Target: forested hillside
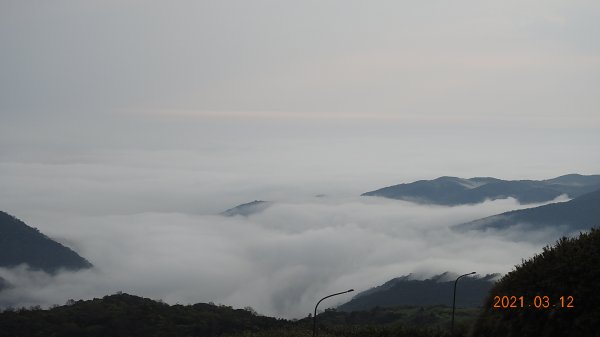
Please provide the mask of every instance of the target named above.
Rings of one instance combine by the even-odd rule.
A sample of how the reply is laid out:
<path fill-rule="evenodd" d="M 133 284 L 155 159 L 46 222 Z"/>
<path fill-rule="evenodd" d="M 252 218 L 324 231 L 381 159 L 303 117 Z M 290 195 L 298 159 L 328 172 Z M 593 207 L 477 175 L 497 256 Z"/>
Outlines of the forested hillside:
<path fill-rule="evenodd" d="M 491 291 L 485 306 L 485 310 L 479 318 L 475 328 L 475 336 L 489 337 L 518 336 L 599 336 L 600 302 L 599 282 L 600 278 L 600 230 L 594 229 L 588 233 L 582 234 L 576 238 L 563 238 L 552 247 L 546 247 L 543 252 L 524 262 L 501 279 Z M 516 308 L 503 308 L 494 296 L 516 296 L 516 301 L 505 301 L 505 304 L 515 303 Z M 501 308 L 492 308 L 496 302 Z"/>
<path fill-rule="evenodd" d="M 46 310 L 35 308 L 6 310 L 0 314 L 0 337 L 48 336 L 67 337 L 127 336 L 131 337 L 172 336 L 188 337 L 193 336 L 209 337 L 216 336 L 254 336 L 259 337 L 312 336 L 313 319 L 309 316 L 300 320 L 285 320 L 259 315 L 250 308 L 237 310 L 227 306 L 200 303 L 191 305 L 168 305 L 163 302 L 121 293 L 85 301 L 70 301 L 65 305 Z M 368 311 L 344 312 L 329 309 L 318 315 L 318 327 L 321 337 L 331 337 L 420 336 L 425 337 L 448 336 L 448 327 L 452 308 L 443 306 L 429 307 L 417 307 L 376 308 Z M 471 308 L 457 310 L 457 317 L 459 336 L 465 336 L 469 326 L 477 317 L 479 310 Z"/>

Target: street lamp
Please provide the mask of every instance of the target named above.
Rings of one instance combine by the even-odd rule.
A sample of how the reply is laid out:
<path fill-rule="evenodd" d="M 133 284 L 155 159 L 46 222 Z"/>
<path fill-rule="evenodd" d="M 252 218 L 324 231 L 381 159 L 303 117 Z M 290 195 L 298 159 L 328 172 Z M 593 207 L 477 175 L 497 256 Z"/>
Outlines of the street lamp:
<path fill-rule="evenodd" d="M 324 300 L 331 297 L 347 293 L 353 292 L 354 290 L 355 289 L 350 289 L 346 291 L 333 294 L 327 296 L 318 301 L 316 305 L 314 310 L 313 323 L 313 337 L 316 337 L 317 335 L 316 322 L 317 312 L 317 308 L 320 303 Z"/>
<path fill-rule="evenodd" d="M 456 289 L 457 283 L 459 279 L 465 276 L 471 275 L 476 273 L 477 272 L 472 272 L 470 273 L 469 273 L 461 275 L 455 280 L 454 285 L 453 304 L 452 317 L 451 330 L 452 334 L 454 333 L 454 329 L 455 313 L 455 309 L 456 293 Z"/>

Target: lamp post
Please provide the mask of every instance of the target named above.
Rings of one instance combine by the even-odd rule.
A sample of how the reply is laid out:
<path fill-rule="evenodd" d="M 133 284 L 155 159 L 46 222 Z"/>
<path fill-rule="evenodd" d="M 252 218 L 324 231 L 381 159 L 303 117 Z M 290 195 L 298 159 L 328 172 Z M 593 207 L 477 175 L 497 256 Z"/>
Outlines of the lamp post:
<path fill-rule="evenodd" d="M 454 332 L 455 311 L 456 291 L 457 283 L 459 279 L 465 276 L 471 275 L 476 273 L 477 272 L 473 272 L 469 273 L 458 276 L 454 283 L 453 303 L 452 317 L 451 330 L 452 335 Z"/>
<path fill-rule="evenodd" d="M 318 305 L 324 300 L 331 297 L 347 293 L 353 292 L 354 290 L 355 289 L 350 289 L 346 291 L 333 294 L 327 296 L 318 301 L 316 305 L 314 310 L 313 323 L 313 337 L 316 337 L 317 335 L 316 323 L 317 309 Z"/>

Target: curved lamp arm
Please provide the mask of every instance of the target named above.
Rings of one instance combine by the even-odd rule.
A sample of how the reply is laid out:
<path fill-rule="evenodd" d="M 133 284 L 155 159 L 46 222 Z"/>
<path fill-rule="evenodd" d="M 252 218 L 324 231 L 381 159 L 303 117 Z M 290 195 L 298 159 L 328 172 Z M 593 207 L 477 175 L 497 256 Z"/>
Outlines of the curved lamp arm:
<path fill-rule="evenodd" d="M 349 290 L 342 292 L 337 293 L 329 295 L 324 297 L 320 300 L 317 303 L 314 310 L 313 323 L 313 337 L 315 337 L 317 336 L 316 329 L 316 323 L 317 309 L 319 304 L 324 300 L 331 297 L 343 294 L 349 293 L 354 291 L 354 289 L 349 289 Z"/>

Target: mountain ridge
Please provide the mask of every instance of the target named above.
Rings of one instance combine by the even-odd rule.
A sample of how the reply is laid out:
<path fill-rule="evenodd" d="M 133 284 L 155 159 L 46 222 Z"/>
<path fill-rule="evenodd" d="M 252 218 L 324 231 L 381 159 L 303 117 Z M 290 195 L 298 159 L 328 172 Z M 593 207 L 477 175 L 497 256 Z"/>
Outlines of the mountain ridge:
<path fill-rule="evenodd" d="M 446 272 L 424 280 L 414 280 L 411 275 L 406 275 L 392 279 L 379 286 L 371 288 L 356 295 L 349 301 L 341 305 L 337 309 L 343 311 L 369 310 L 378 307 L 413 306 L 452 305 L 452 297 L 454 281 L 457 275 Z M 457 299 L 457 305 L 461 307 L 477 307 L 482 305 L 495 280 L 500 274 L 489 274 L 482 277 L 468 277 L 461 279 L 460 295 Z"/>
<path fill-rule="evenodd" d="M 516 199 L 520 204 L 531 204 L 551 201 L 562 195 L 567 195 L 570 199 L 600 189 L 600 175 L 567 174 L 554 178 L 543 180 L 506 180 L 490 177 L 484 177 L 464 178 L 444 176 L 431 180 L 420 180 L 410 183 L 397 184 L 361 194 L 361 196 L 375 196 L 426 204 L 433 204 L 451 206 L 480 203 L 489 200 L 503 199 L 511 197 Z"/>
<path fill-rule="evenodd" d="M 558 228 L 563 226 L 566 231 L 565 234 L 571 231 L 582 230 L 587 230 L 594 226 L 600 225 L 600 189 L 593 192 L 582 195 L 569 201 L 556 203 L 530 208 L 505 212 L 454 226 L 452 228 L 459 231 L 472 230 L 499 229 L 506 229 L 512 226 L 518 225 L 522 225 L 527 229 L 542 229 L 548 227 Z"/>

